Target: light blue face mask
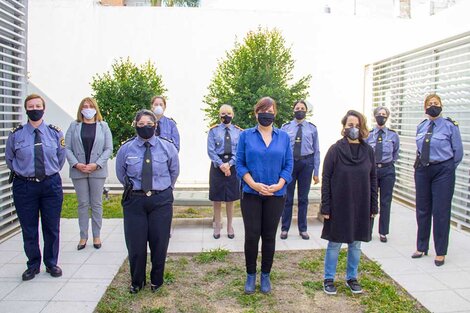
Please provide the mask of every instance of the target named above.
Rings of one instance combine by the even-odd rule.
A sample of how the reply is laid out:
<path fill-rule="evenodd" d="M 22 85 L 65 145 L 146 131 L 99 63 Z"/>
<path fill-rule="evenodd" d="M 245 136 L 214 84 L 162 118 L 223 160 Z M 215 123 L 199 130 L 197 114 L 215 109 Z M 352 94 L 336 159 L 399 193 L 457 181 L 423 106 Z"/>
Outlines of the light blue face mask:
<path fill-rule="evenodd" d="M 357 140 L 359 137 L 359 133 L 360 133 L 358 128 L 355 127 L 345 128 L 345 135 L 352 140 Z"/>
<path fill-rule="evenodd" d="M 83 115 L 85 119 L 93 119 L 96 114 L 96 110 L 92 108 L 81 109 L 81 114 Z"/>
<path fill-rule="evenodd" d="M 163 107 L 159 105 L 158 104 L 154 110 L 154 113 L 157 115 L 162 115 L 164 112 Z"/>

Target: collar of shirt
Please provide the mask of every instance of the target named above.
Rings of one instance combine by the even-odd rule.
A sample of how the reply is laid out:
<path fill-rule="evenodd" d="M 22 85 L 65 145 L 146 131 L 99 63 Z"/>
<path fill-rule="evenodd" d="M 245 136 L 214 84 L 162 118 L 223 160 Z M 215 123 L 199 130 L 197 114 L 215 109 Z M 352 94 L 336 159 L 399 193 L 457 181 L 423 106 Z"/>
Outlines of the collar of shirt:
<path fill-rule="evenodd" d="M 389 128 L 385 127 L 381 129 L 379 128 L 377 127 L 373 129 L 373 132 L 376 137 L 378 137 L 379 131 L 382 130 L 384 133 L 386 137 L 388 134 L 388 129 Z"/>
<path fill-rule="evenodd" d="M 254 133 L 255 132 L 259 132 L 261 135 L 261 133 L 258 128 L 258 125 L 256 125 L 256 126 L 252 128 L 252 132 Z M 273 133 L 278 134 L 279 130 L 279 129 L 273 126 L 272 128 L 273 132 Z"/>
<path fill-rule="evenodd" d="M 428 119 L 425 123 L 426 127 L 429 127 L 432 121 L 433 122 L 434 122 L 436 127 L 437 126 L 440 127 L 445 122 L 443 117 L 438 117 L 438 118 L 434 120 Z"/>
<path fill-rule="evenodd" d="M 24 127 L 28 132 L 28 133 L 33 134 L 35 129 L 31 124 L 31 123 L 28 122 Z M 40 133 L 44 134 L 47 126 L 45 122 L 43 121 L 39 126 L 38 128 L 40 132 Z"/>
<path fill-rule="evenodd" d="M 225 124 L 221 122 L 218 127 L 222 128 L 224 131 L 226 127 L 227 128 L 226 124 Z M 231 124 L 228 126 L 229 130 L 232 130 L 234 126 L 232 125 L 234 124 Z"/>
<path fill-rule="evenodd" d="M 146 141 L 147 140 L 142 139 L 142 138 L 138 136 L 136 137 L 137 143 L 137 144 L 139 147 L 143 146 Z M 157 140 L 155 135 L 151 137 L 148 141 L 151 145 L 151 146 L 155 146 L 156 142 L 156 140 Z"/>

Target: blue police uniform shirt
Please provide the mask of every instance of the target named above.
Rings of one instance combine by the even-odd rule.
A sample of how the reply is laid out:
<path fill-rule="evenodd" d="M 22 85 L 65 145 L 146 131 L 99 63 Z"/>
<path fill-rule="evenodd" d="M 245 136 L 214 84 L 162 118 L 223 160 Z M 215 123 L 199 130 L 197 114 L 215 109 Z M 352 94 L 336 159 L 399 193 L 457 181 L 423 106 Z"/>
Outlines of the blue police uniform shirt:
<path fill-rule="evenodd" d="M 236 156 L 237 146 L 239 139 L 240 133 L 243 131 L 238 127 L 232 124 L 228 125 L 229 132 L 231 140 L 232 157 L 229 159 L 221 159 L 219 155 L 224 155 L 225 139 L 225 135 L 227 124 L 221 123 L 213 127 L 209 131 L 207 145 L 207 149 L 209 157 L 213 163 L 214 167 L 218 167 L 225 163 L 229 163 L 230 166 L 235 165 L 236 161 Z"/>
<path fill-rule="evenodd" d="M 381 129 L 379 127 L 375 127 L 369 134 L 368 139 L 367 137 L 366 142 L 375 150 L 376 145 L 379 134 L 379 130 L 382 130 L 384 132 L 382 135 L 382 145 L 383 149 L 382 160 L 376 160 L 376 163 L 383 163 L 396 162 L 398 158 L 399 152 L 399 148 L 400 144 L 399 137 L 397 133 L 385 127 Z"/>
<path fill-rule="evenodd" d="M 162 137 L 172 141 L 176 147 L 179 152 L 180 148 L 180 138 L 176 123 L 174 120 L 163 115 L 158 121 L 160 129 L 160 137 Z"/>
<path fill-rule="evenodd" d="M 273 127 L 272 140 L 267 148 L 257 126 L 241 132 L 237 148 L 236 163 L 237 176 L 241 179 L 243 192 L 254 194 L 260 194 L 243 181 L 243 177 L 246 173 L 250 173 L 255 182 L 267 185 L 277 184 L 282 177 L 286 182 L 283 188 L 274 193 L 275 196 L 282 196 L 286 194 L 286 189 L 288 184 L 292 180 L 293 160 L 293 155 L 288 134 L 280 129 Z"/>
<path fill-rule="evenodd" d="M 319 172 L 320 160 L 320 154 L 319 147 L 318 132 L 316 126 L 305 120 L 300 123 L 302 126 L 301 152 L 301 156 L 304 156 L 312 154 L 314 155 L 314 176 L 318 176 Z M 294 146 L 295 142 L 296 135 L 298 130 L 299 124 L 296 119 L 295 119 L 290 122 L 285 124 L 281 128 L 281 130 L 286 131 L 290 138 L 292 151 Z"/>
<path fill-rule="evenodd" d="M 152 166 L 153 173 L 152 178 L 152 189 L 161 191 L 169 187 L 174 188 L 179 172 L 179 165 L 178 152 L 173 143 L 158 137 L 154 136 L 148 140 L 151 146 L 152 157 L 153 161 Z M 116 159 L 116 176 L 123 185 L 125 184 L 125 176 L 128 176 L 133 185 L 133 190 L 141 190 L 142 170 L 144 155 L 146 148 L 144 144 L 145 140 L 137 136 L 124 144 L 121 147 L 118 151 Z"/>
<path fill-rule="evenodd" d="M 435 125 L 433 131 L 430 142 L 430 162 L 442 162 L 453 158 L 455 165 L 456 168 L 463 158 L 463 146 L 460 132 L 458 126 L 452 121 L 442 117 L 440 117 L 434 120 Z M 420 155 L 425 136 L 432 120 L 428 119 L 420 123 L 417 127 L 416 141 L 418 152 Z"/>
<path fill-rule="evenodd" d="M 28 121 L 23 127 L 12 131 L 9 136 L 6 145 L 5 157 L 8 168 L 20 176 L 31 177 L 35 177 L 34 154 L 35 129 Z M 51 126 L 43 121 L 38 127 L 42 144 L 44 157 L 45 173 L 48 176 L 58 173 L 62 168 L 65 162 L 65 158 L 66 154 L 64 138 L 62 131 L 55 126 Z"/>

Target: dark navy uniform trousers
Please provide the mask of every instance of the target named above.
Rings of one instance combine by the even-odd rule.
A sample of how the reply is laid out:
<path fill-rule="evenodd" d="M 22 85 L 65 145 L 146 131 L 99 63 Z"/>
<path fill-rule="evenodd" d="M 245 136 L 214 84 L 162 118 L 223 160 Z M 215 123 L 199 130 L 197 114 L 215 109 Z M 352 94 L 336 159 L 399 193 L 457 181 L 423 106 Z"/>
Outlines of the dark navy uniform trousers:
<path fill-rule="evenodd" d="M 312 154 L 310 157 L 294 161 L 294 166 L 292 174 L 292 181 L 288 184 L 287 189 L 286 201 L 282 217 L 282 231 L 289 231 L 292 219 L 292 212 L 293 208 L 295 187 L 297 182 L 298 198 L 298 226 L 299 232 L 303 232 L 307 231 L 307 220 L 308 196 L 312 180 L 312 176 L 314 169 L 314 158 Z"/>
<path fill-rule="evenodd" d="M 379 234 L 384 235 L 390 234 L 389 233 L 390 215 L 390 211 L 393 193 L 393 190 L 396 179 L 395 168 L 393 164 L 389 166 L 385 167 L 377 168 L 377 181 L 379 189 L 380 201 L 379 230 Z"/>
<path fill-rule="evenodd" d="M 62 182 L 59 174 L 53 174 L 40 182 L 30 181 L 21 178 L 15 177 L 13 183 L 13 196 L 17 214 L 21 225 L 24 244 L 25 253 L 28 259 L 27 263 L 28 269 L 39 269 L 41 262 L 41 254 L 39 244 L 39 236 L 38 232 L 39 220 L 40 215 L 44 242 L 44 254 L 43 261 L 46 267 L 52 267 L 57 265 L 59 249 L 60 218 L 63 200 Z"/>
<path fill-rule="evenodd" d="M 451 206 L 455 183 L 455 164 L 453 159 L 451 159 L 437 164 L 431 164 L 425 167 L 418 167 L 415 171 L 416 197 L 416 214 L 418 227 L 417 240 L 417 251 L 428 252 L 431 226 L 431 218 L 433 222 L 433 233 L 436 255 L 447 255 L 450 226 Z"/>
<path fill-rule="evenodd" d="M 130 269 L 132 282 L 132 286 L 142 287 L 146 282 L 147 243 L 148 241 L 151 253 L 152 268 L 150 275 L 151 283 L 156 286 L 161 286 L 163 282 L 165 261 L 169 242 L 170 230 L 173 212 L 173 196 L 172 189 L 170 188 L 150 196 L 131 194 L 129 198 L 123 202 L 124 224 L 124 233 L 129 256 Z"/>

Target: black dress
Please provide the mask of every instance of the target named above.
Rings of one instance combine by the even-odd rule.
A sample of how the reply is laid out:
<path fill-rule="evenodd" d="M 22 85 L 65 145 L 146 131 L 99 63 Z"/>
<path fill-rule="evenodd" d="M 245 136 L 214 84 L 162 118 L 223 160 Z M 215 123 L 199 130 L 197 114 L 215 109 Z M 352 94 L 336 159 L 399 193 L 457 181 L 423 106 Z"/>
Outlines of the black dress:
<path fill-rule="evenodd" d="M 377 183 L 374 153 L 373 149 L 366 143 L 362 141 L 358 144 L 350 144 L 347 139 L 343 138 L 330 147 L 324 159 L 322 177 L 321 208 L 321 214 L 330 215 L 330 219 L 325 219 L 321 238 L 331 241 L 343 243 L 350 243 L 354 241 L 370 242 L 373 223 L 370 215 L 378 213 L 377 198 Z M 357 158 L 355 155 L 357 149 Z"/>

